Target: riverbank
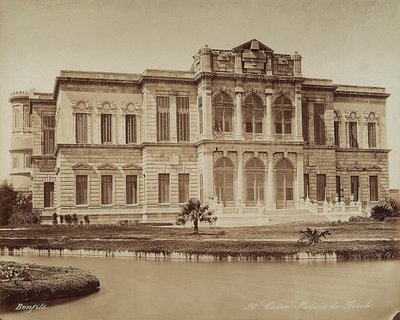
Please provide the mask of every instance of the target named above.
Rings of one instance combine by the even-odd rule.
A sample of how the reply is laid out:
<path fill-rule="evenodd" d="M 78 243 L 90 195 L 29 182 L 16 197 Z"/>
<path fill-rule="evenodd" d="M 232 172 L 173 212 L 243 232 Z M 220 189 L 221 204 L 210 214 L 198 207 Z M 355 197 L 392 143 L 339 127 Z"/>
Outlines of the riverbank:
<path fill-rule="evenodd" d="M 59 251 L 61 255 L 64 250 L 79 252 L 86 252 L 91 255 L 99 251 L 99 255 L 116 256 L 123 252 L 127 252 L 129 256 L 143 257 L 147 255 L 163 257 L 168 260 L 172 257 L 208 258 L 212 257 L 216 260 L 275 260 L 296 259 L 300 257 L 332 257 L 339 260 L 364 259 L 400 259 L 400 252 L 399 227 L 398 222 L 369 222 L 367 223 L 321 223 L 310 226 L 330 230 L 332 236 L 323 243 L 308 245 L 297 242 L 299 232 L 311 225 L 303 223 L 247 228 L 228 228 L 224 229 L 204 228 L 200 230 L 200 235 L 194 235 L 191 228 L 169 228 L 143 225 L 133 226 L 100 225 L 86 226 L 38 226 L 15 230 L 0 230 L 0 248 L 5 249 L 9 254 L 18 249 L 25 248 L 39 250 L 43 253 Z"/>
<path fill-rule="evenodd" d="M 98 291 L 100 286 L 100 282 L 95 276 L 88 272 L 74 268 L 70 268 L 50 267 L 33 264 L 23 264 L 12 262 L 0 261 L 0 303 L 17 304 L 32 301 L 46 301 L 52 299 L 56 299 L 74 297 L 89 294 Z"/>

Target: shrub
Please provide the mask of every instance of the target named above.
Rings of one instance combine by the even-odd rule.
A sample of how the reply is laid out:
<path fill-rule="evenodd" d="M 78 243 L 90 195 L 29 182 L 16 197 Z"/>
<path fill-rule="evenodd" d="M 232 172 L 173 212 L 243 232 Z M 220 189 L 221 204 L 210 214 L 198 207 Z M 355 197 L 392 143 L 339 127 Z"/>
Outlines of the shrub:
<path fill-rule="evenodd" d="M 77 214 L 73 214 L 72 216 L 72 220 L 73 224 L 76 224 L 74 225 L 78 224 L 78 219 Z"/>
<path fill-rule="evenodd" d="M 71 225 L 72 221 L 72 218 L 70 214 L 67 214 L 65 217 L 65 222 L 69 225 Z"/>
<path fill-rule="evenodd" d="M 53 224 L 58 224 L 57 217 L 58 217 L 57 213 L 54 212 L 52 216 L 53 216 L 53 222 L 52 220 Z"/>
<path fill-rule="evenodd" d="M 62 215 L 60 215 L 60 224 L 63 224 L 64 222 L 64 216 Z"/>
<path fill-rule="evenodd" d="M 389 201 L 389 205 L 393 208 L 395 218 L 396 217 L 400 217 L 400 202 L 394 199 L 390 199 Z"/>
<path fill-rule="evenodd" d="M 318 243 L 323 243 L 322 238 L 326 238 L 327 236 L 331 236 L 330 231 L 328 230 L 313 228 L 314 229 L 308 228 L 305 230 L 303 230 L 299 232 L 299 238 L 298 242 L 309 244 Z"/>
<path fill-rule="evenodd" d="M 91 224 L 90 223 L 90 220 L 88 215 L 84 215 L 84 220 L 87 225 Z"/>
<path fill-rule="evenodd" d="M 367 222 L 371 222 L 373 219 L 369 217 L 359 216 L 353 216 L 349 218 L 349 222 L 362 223 Z"/>
<path fill-rule="evenodd" d="M 15 207 L 17 200 L 18 192 L 13 189 L 11 184 L 8 184 L 5 180 L 0 186 L 0 225 L 4 225 L 8 224 L 10 216 L 11 216 L 13 212 L 13 208 Z"/>
<path fill-rule="evenodd" d="M 381 203 L 383 204 L 378 204 L 371 208 L 371 218 L 375 219 L 373 220 L 383 221 L 388 218 L 396 216 L 395 215 L 395 213 L 393 209 L 390 205 L 386 203 Z"/>

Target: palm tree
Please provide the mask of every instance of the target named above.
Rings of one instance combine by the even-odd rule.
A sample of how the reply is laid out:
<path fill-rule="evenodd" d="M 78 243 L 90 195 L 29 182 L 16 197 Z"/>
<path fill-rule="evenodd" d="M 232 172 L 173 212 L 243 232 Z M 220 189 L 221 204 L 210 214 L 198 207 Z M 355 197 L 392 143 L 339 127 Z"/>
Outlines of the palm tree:
<path fill-rule="evenodd" d="M 327 236 L 331 236 L 330 231 L 328 230 L 313 228 L 314 229 L 308 228 L 305 230 L 303 230 L 299 232 L 300 237 L 298 241 L 298 242 L 302 242 L 308 244 L 319 243 L 323 243 L 322 238 L 326 238 Z"/>
<path fill-rule="evenodd" d="M 203 221 L 212 222 L 216 220 L 216 217 L 213 217 L 213 211 L 208 208 L 210 207 L 206 204 L 202 204 L 199 199 L 189 199 L 189 201 L 182 209 L 177 218 L 176 224 L 186 224 L 187 221 L 193 221 L 194 227 L 194 231 L 197 235 L 199 231 L 198 226 L 199 221 Z"/>
<path fill-rule="evenodd" d="M 382 204 L 378 204 L 372 207 L 371 212 L 371 216 L 374 220 L 383 221 L 388 218 L 396 216 L 396 214 L 393 209 L 391 205 L 383 203 Z"/>

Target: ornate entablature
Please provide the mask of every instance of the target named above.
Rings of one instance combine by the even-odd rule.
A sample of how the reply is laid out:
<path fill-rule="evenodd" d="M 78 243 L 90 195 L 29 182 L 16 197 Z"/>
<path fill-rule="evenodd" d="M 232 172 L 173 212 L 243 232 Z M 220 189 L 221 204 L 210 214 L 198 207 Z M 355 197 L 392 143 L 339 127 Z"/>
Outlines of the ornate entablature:
<path fill-rule="evenodd" d="M 116 104 L 107 102 L 101 103 L 102 102 L 98 102 L 96 106 L 98 112 L 101 113 L 114 113 L 117 111 L 117 107 Z"/>
<path fill-rule="evenodd" d="M 73 111 L 73 113 L 90 113 L 92 108 L 92 105 L 87 101 L 83 101 L 75 102 L 77 101 L 72 101 L 71 107 Z"/>
<path fill-rule="evenodd" d="M 345 110 L 345 114 L 344 117 L 347 122 L 351 121 L 355 122 L 359 122 L 361 120 L 361 116 L 359 112 L 358 111 L 350 110 Z"/>
<path fill-rule="evenodd" d="M 380 118 L 379 113 L 380 112 L 373 112 L 365 111 L 363 116 L 365 124 L 366 123 L 370 122 L 374 123 L 378 123 Z"/>
<path fill-rule="evenodd" d="M 142 112 L 142 107 L 139 103 L 135 102 L 137 103 L 127 103 L 129 104 L 122 103 L 121 107 L 120 107 L 123 114 L 138 114 Z"/>

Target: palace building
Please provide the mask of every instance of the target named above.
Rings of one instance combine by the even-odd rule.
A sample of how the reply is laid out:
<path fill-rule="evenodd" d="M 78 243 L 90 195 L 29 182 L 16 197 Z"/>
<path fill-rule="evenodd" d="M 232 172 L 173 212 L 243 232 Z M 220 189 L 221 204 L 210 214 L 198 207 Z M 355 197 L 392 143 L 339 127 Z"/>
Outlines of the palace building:
<path fill-rule="evenodd" d="M 10 101 L 13 109 L 12 180 L 16 188 L 32 188 L 34 207 L 43 211 L 44 217 L 50 220 L 53 213 L 87 215 L 92 222 L 141 221 L 172 220 L 189 198 L 218 198 L 223 215 L 266 216 L 296 210 L 301 214 L 337 212 L 335 208 L 345 211 L 352 207 L 362 210 L 389 195 L 388 166 L 388 151 L 386 141 L 386 100 L 389 96 L 384 88 L 334 84 L 331 80 L 302 77 L 301 54 L 280 54 L 255 39 L 231 49 L 212 49 L 204 46 L 195 55 L 190 71 L 146 70 L 141 74 L 70 71 L 61 71 L 55 81 L 53 93 L 19 92 L 11 94 Z"/>

